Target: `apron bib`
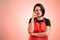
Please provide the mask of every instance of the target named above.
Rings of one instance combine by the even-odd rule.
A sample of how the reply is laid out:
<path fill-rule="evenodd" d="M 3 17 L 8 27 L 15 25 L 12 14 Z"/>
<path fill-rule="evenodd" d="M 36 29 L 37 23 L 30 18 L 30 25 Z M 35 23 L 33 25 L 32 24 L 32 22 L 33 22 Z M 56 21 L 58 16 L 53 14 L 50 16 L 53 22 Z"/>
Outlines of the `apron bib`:
<path fill-rule="evenodd" d="M 37 23 L 39 22 L 34 21 L 34 33 L 39 33 L 47 31 L 46 30 L 46 24 L 44 19 L 43 18 L 43 22 Z M 48 37 L 39 37 L 30 35 L 29 40 L 48 40 Z"/>

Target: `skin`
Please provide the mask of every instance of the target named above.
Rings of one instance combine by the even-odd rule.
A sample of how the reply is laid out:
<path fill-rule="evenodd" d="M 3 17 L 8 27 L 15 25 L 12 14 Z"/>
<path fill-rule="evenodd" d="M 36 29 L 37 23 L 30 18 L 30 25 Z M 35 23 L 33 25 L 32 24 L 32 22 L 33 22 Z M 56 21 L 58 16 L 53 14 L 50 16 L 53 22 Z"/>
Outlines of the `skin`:
<path fill-rule="evenodd" d="M 32 18 L 31 23 L 28 24 L 28 30 L 29 34 L 34 36 L 41 37 L 45 37 L 49 35 L 51 30 L 51 27 L 49 26 L 47 26 L 47 28 L 45 32 L 40 33 L 36 33 L 32 32 L 34 31 L 34 19 L 36 16 L 38 20 L 41 20 L 45 17 L 41 16 L 42 14 L 41 10 L 40 12 L 40 8 L 41 7 L 37 6 L 36 5 L 35 10 L 32 15 Z"/>

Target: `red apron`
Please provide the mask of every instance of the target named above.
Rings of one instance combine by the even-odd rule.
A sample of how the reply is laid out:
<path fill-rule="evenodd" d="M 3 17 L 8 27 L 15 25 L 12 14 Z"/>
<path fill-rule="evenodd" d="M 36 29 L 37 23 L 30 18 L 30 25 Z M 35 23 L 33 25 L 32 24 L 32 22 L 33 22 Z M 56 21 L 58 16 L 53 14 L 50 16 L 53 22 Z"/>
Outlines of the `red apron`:
<path fill-rule="evenodd" d="M 34 33 L 43 32 L 47 31 L 46 30 L 46 26 L 45 22 L 41 22 L 39 23 L 34 21 Z M 48 37 L 39 37 L 30 35 L 29 40 L 48 40 Z"/>

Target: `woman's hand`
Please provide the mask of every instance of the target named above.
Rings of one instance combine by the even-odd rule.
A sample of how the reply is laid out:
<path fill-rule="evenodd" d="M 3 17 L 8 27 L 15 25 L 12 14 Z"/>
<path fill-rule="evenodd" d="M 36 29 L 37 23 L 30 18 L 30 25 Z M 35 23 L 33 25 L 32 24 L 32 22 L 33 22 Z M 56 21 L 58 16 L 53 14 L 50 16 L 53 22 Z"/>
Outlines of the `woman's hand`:
<path fill-rule="evenodd" d="M 37 17 L 35 13 L 35 11 L 32 15 L 32 19 L 35 19 L 33 18 Z"/>
<path fill-rule="evenodd" d="M 31 23 L 29 23 L 28 28 L 28 30 L 30 34 L 34 32 L 34 19 L 36 16 L 35 12 L 34 14 L 33 12 L 32 17 Z"/>

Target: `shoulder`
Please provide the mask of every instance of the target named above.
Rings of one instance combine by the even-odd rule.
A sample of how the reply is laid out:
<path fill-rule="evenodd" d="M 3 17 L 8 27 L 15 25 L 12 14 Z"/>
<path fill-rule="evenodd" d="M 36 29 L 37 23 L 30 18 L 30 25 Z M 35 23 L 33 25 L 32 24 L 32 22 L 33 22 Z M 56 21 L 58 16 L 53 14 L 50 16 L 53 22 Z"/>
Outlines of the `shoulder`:
<path fill-rule="evenodd" d="M 31 22 L 32 18 L 30 18 L 29 20 L 29 24 Z M 34 21 L 36 18 L 35 16 Z"/>
<path fill-rule="evenodd" d="M 46 18 L 44 18 L 45 20 L 46 26 L 51 26 L 51 24 L 50 19 Z"/>
<path fill-rule="evenodd" d="M 46 18 L 44 18 L 46 22 L 50 21 L 50 19 Z"/>

